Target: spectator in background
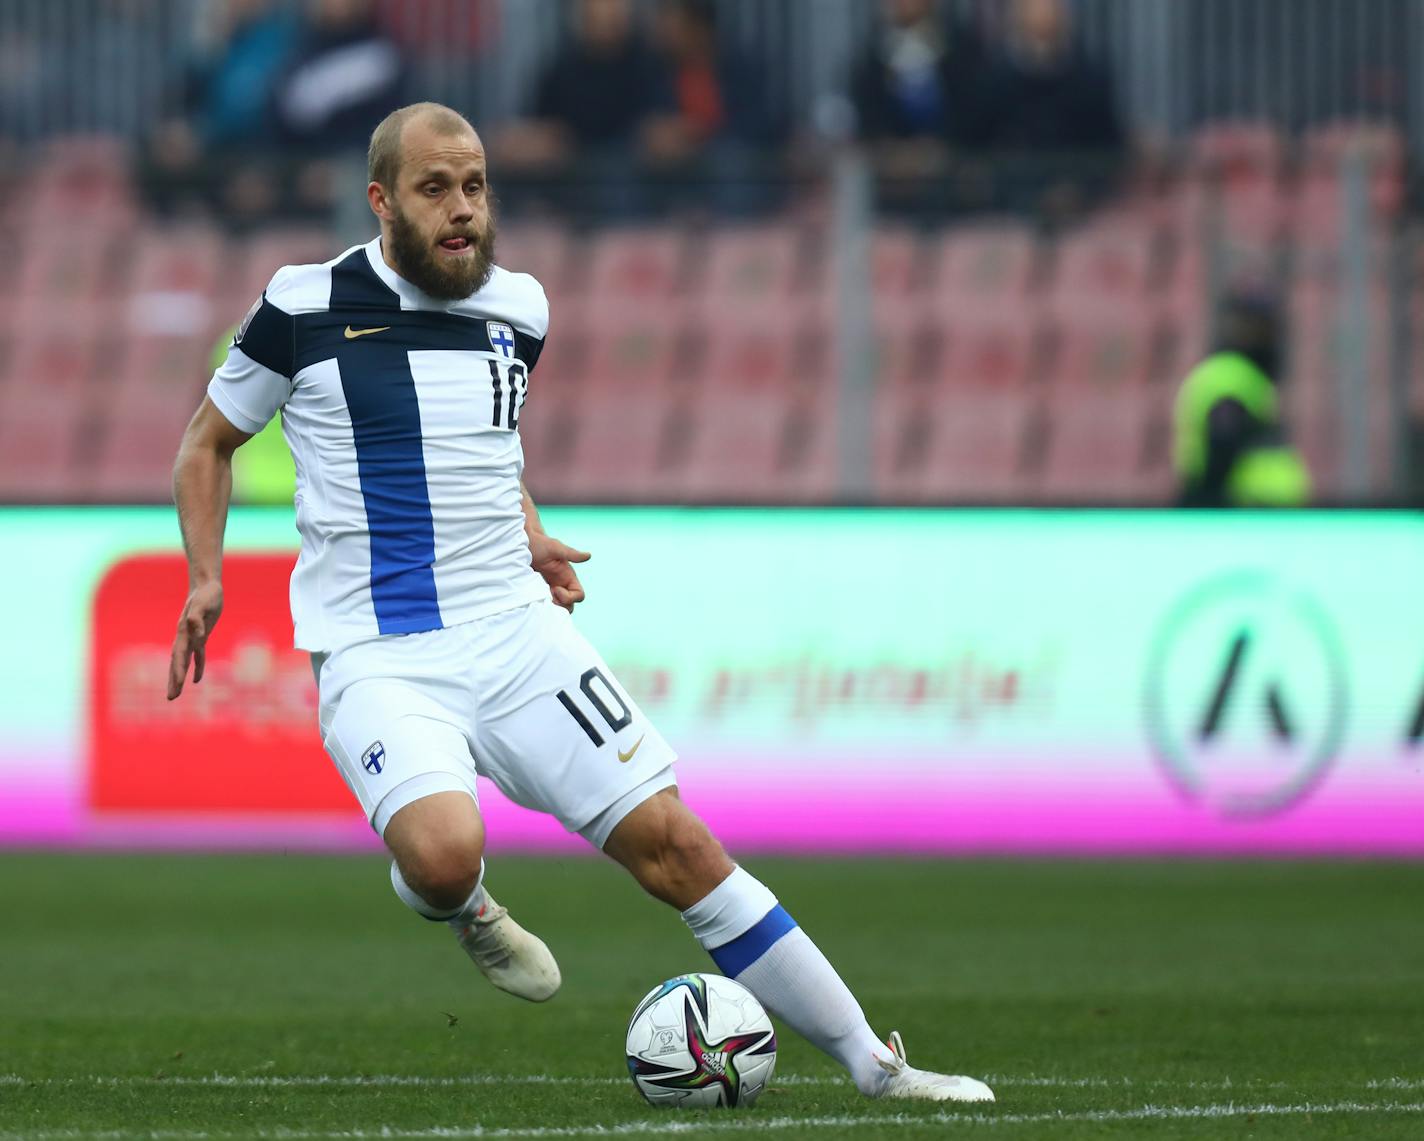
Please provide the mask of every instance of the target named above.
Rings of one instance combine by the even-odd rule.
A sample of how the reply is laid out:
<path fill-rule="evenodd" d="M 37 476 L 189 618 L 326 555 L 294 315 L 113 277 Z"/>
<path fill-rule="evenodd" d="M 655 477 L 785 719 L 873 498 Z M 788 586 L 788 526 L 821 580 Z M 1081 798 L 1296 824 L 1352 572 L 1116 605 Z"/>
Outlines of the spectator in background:
<path fill-rule="evenodd" d="M 365 149 L 372 126 L 405 101 L 407 80 L 405 60 L 399 48 L 378 23 L 375 0 L 308 0 L 305 23 L 289 65 L 275 85 L 272 102 L 275 133 L 287 152 L 289 189 L 284 197 L 296 214 L 326 218 L 333 207 L 340 177 L 332 158 L 340 153 L 357 154 Z"/>
<path fill-rule="evenodd" d="M 1174 414 L 1174 455 L 1182 485 L 1181 504 L 1190 507 L 1281 507 L 1306 505 L 1311 491 L 1310 477 L 1301 457 L 1285 440 L 1278 392 L 1284 336 L 1277 308 L 1269 299 L 1242 292 L 1228 299 L 1221 314 L 1219 348 L 1188 375 L 1178 396 Z"/>
<path fill-rule="evenodd" d="M 403 102 L 407 70 L 400 49 L 378 24 L 374 0 L 308 0 L 307 16 L 297 48 L 273 92 L 274 123 L 281 140 L 304 154 L 365 148 L 372 126 Z"/>
<path fill-rule="evenodd" d="M 1066 0 L 1011 0 L 1002 48 L 986 76 L 984 138 L 993 150 L 1018 156 L 1006 168 L 1001 155 L 996 165 L 1009 172 L 1001 192 L 1006 205 L 1045 212 L 1051 219 L 1063 219 L 1081 211 L 1112 185 L 1124 155 L 1127 137 L 1117 110 L 1111 74 L 1083 54 L 1076 42 L 1071 9 Z"/>
<path fill-rule="evenodd" d="M 160 208 L 179 206 L 184 199 L 199 199 L 233 215 L 257 217 L 272 209 L 277 196 L 274 175 L 261 152 L 270 139 L 269 103 L 274 84 L 295 46 L 298 26 L 278 0 L 228 0 L 215 8 L 211 43 L 185 64 L 181 84 L 181 113 L 163 123 L 151 138 L 148 150 L 148 181 Z"/>
<path fill-rule="evenodd" d="M 719 38 L 715 5 L 709 0 L 666 0 L 657 11 L 654 40 L 669 72 L 674 116 L 653 138 L 652 157 L 663 164 L 669 179 L 669 205 L 702 202 L 718 213 L 744 215 L 764 209 L 774 198 L 767 168 L 772 156 L 766 151 L 784 135 L 780 124 L 769 110 L 761 69 Z"/>
<path fill-rule="evenodd" d="M 965 146 L 977 142 L 981 133 L 983 48 L 975 32 L 964 24 L 939 17 L 935 0 L 884 0 L 882 25 L 855 66 L 851 82 L 851 95 L 857 118 L 857 135 L 867 143 L 892 145 L 913 141 L 921 153 L 944 145 Z"/>
<path fill-rule="evenodd" d="M 985 114 L 983 84 L 984 52 L 976 32 L 966 24 L 941 17 L 936 0 L 884 0 L 880 27 L 854 67 L 849 84 L 858 137 L 870 147 L 879 182 L 881 206 L 891 211 L 937 214 L 971 204 L 982 198 L 982 179 L 964 160 L 966 150 L 981 139 Z"/>
<path fill-rule="evenodd" d="M 573 6 L 573 34 L 539 78 L 531 116 L 505 128 L 498 142 L 498 161 L 507 174 L 504 182 L 519 180 L 522 194 L 552 199 L 574 211 L 584 204 L 602 212 L 626 213 L 633 209 L 638 190 L 634 162 L 648 156 L 674 157 L 683 152 L 683 138 L 668 70 L 637 33 L 629 0 L 578 0 Z M 568 183 L 574 157 L 578 157 L 578 186 Z M 529 176 L 546 176 L 544 184 Z"/>
<path fill-rule="evenodd" d="M 692 152 L 720 142 L 757 143 L 774 141 L 780 134 L 779 126 L 767 113 L 761 71 L 737 51 L 719 40 L 715 5 L 709 0 L 668 0 L 657 10 L 656 41 L 670 71 L 675 111 L 683 142 Z"/>

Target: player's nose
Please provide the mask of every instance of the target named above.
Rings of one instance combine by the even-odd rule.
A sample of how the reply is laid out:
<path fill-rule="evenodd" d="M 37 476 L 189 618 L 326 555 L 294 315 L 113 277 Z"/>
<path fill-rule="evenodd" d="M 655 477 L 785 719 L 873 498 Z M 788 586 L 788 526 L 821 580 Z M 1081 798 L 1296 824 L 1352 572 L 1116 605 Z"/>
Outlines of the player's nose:
<path fill-rule="evenodd" d="M 466 223 L 474 217 L 475 211 L 474 199 L 463 193 L 458 193 L 452 197 L 450 218 L 452 222 Z"/>

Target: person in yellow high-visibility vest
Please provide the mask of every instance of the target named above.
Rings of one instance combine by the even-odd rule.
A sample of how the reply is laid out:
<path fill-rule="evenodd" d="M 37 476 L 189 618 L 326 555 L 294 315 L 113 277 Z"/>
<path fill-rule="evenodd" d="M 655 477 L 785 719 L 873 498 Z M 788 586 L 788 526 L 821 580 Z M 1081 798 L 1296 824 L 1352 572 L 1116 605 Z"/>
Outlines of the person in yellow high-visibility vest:
<path fill-rule="evenodd" d="M 295 494 L 295 470 L 290 451 L 283 435 L 281 417 L 276 415 L 257 435 L 232 455 L 233 502 L 272 505 L 293 505 Z M 211 366 L 214 372 L 224 363 L 236 333 L 235 327 L 226 332 L 213 348 Z"/>
<path fill-rule="evenodd" d="M 1280 408 L 1279 383 L 1282 332 L 1276 307 L 1264 298 L 1245 294 L 1229 297 L 1222 312 L 1219 347 L 1187 376 L 1177 397 L 1174 414 L 1174 458 L 1181 485 L 1181 505 L 1191 507 L 1290 507 L 1307 505 L 1311 492 L 1311 478 L 1301 455 L 1286 441 Z"/>

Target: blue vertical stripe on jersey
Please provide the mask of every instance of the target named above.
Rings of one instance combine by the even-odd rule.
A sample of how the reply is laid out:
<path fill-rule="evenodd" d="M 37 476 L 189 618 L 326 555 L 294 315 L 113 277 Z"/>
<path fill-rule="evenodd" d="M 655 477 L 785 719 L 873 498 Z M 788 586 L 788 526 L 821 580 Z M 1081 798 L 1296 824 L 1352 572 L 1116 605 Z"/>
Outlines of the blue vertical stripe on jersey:
<path fill-rule="evenodd" d="M 779 903 L 753 926 L 743 934 L 723 945 L 709 950 L 709 954 L 723 974 L 730 978 L 734 978 L 759 959 L 778 941 L 798 925 Z"/>
<path fill-rule="evenodd" d="M 406 346 L 370 337 L 348 341 L 335 355 L 350 416 L 370 539 L 372 598 L 380 634 L 421 632 L 442 627 L 434 574 L 434 523 L 426 477 L 419 403 Z M 361 248 L 333 268 L 331 306 L 369 312 L 375 325 L 383 311 L 399 313 L 399 299 L 375 274 Z"/>

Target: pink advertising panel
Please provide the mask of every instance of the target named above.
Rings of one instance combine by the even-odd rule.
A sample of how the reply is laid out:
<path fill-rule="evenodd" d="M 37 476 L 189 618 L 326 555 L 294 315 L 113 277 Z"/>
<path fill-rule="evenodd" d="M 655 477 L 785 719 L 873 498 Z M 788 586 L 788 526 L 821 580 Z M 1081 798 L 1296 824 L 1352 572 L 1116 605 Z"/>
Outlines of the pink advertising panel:
<path fill-rule="evenodd" d="M 666 511 L 550 510 L 550 528 L 595 551 L 577 621 L 677 750 L 682 791 L 733 849 L 796 852 L 1424 855 L 1424 609 L 1410 601 L 1424 577 L 1424 522 L 1410 515 L 1305 513 L 1286 516 L 912 511 Z M 239 511 L 230 523 L 224 616 L 213 641 L 205 681 L 171 704 L 163 696 L 171 631 L 186 583 L 168 513 L 128 509 L 0 512 L 0 536 L 14 549 L 54 551 L 56 557 L 5 569 L 4 622 L 31 652 L 11 659 L 0 709 L 0 845 L 369 849 L 377 843 L 317 740 L 315 686 L 307 656 L 292 649 L 285 583 L 293 559 L 289 516 Z M 482 799 L 493 849 L 579 851 L 583 841 L 485 787 Z"/>

